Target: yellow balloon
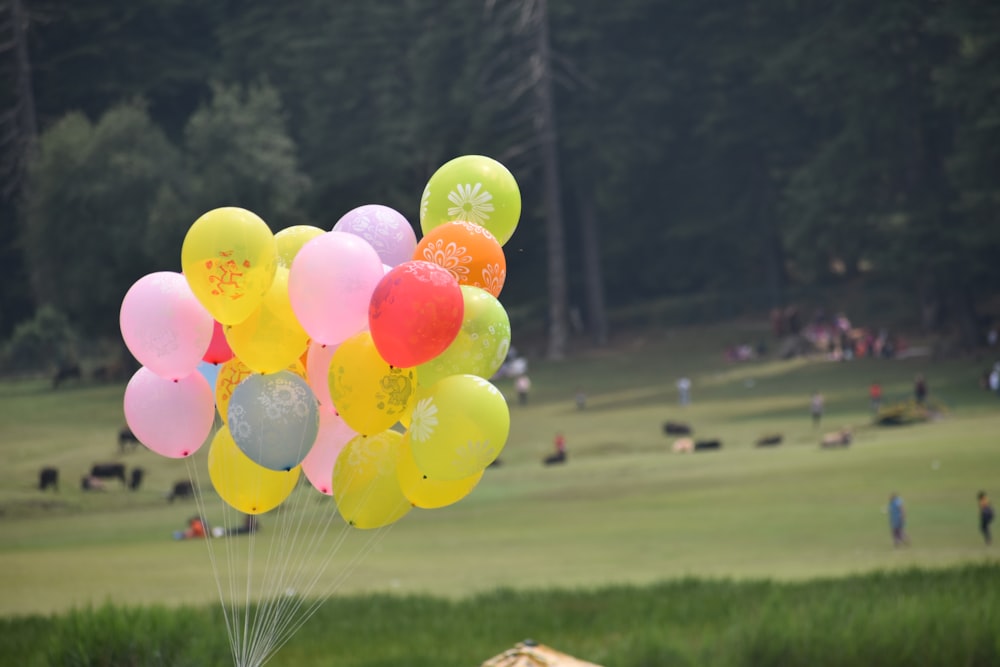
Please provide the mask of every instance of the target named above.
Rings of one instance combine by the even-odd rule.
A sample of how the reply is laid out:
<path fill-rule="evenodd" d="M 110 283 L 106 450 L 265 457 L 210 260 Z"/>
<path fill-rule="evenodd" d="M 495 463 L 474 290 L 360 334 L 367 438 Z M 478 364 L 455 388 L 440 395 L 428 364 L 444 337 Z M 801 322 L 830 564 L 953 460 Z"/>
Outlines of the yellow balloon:
<path fill-rule="evenodd" d="M 281 230 L 275 234 L 275 240 L 277 245 L 278 259 L 279 266 L 290 269 L 295 256 L 304 244 L 315 237 L 325 233 L 324 229 L 308 225 L 297 225 Z"/>
<path fill-rule="evenodd" d="M 414 369 L 397 368 L 390 365 L 378 354 L 369 331 L 364 331 L 353 336 L 340 344 L 332 356 L 328 374 L 331 399 L 337 411 L 346 424 L 359 434 L 372 435 L 379 433 L 395 424 L 412 408 L 416 386 L 416 373 Z"/>
<path fill-rule="evenodd" d="M 334 468 L 332 482 L 332 492 L 340 514 L 347 523 L 357 528 L 370 529 L 388 525 L 398 520 L 410 511 L 412 505 L 403 493 L 397 472 L 398 451 L 403 435 L 395 431 L 387 430 L 372 436 L 357 436 L 348 442 L 337 458 Z"/>
<path fill-rule="evenodd" d="M 235 207 L 224 207 L 209 211 L 196 220 L 188 230 L 182 246 L 182 270 L 196 298 L 216 320 L 223 324 L 236 324 L 246 319 L 258 308 L 273 280 L 277 264 L 277 247 L 271 230 L 261 218 L 247 210 Z"/>
<path fill-rule="evenodd" d="M 225 502 L 237 510 L 247 514 L 260 514 L 275 508 L 293 492 L 300 475 L 300 466 L 287 471 L 274 471 L 256 464 L 241 451 L 231 437 L 228 427 L 223 426 L 215 435 L 209 449 L 208 464 L 209 475 L 214 488 Z"/>
<path fill-rule="evenodd" d="M 228 422 L 228 406 L 234 389 L 247 377 L 252 374 L 252 370 L 237 357 L 233 357 L 222 365 L 216 379 L 215 398 L 218 412 L 224 422 Z"/>
<path fill-rule="evenodd" d="M 463 374 L 445 377 L 421 393 L 411 413 L 408 433 L 414 458 L 419 469 L 431 479 L 450 481 L 461 480 L 483 470 L 498 457 L 506 443 L 510 427 L 510 415 L 507 403 L 501 392 L 487 380 L 474 375 Z"/>
<path fill-rule="evenodd" d="M 298 321 L 291 307 L 288 294 L 288 268 L 278 268 L 271 285 L 258 309 L 242 322 L 225 327 L 225 336 L 234 354 L 256 373 L 271 373 L 283 370 L 297 361 L 307 349 L 309 337 Z"/>
<path fill-rule="evenodd" d="M 440 508 L 453 504 L 468 495 L 480 481 L 484 473 L 481 471 L 469 477 L 454 481 L 434 480 L 429 478 L 419 469 L 413 456 L 408 434 L 404 436 L 398 451 L 397 471 L 402 490 L 406 498 L 416 507 L 426 509 Z"/>

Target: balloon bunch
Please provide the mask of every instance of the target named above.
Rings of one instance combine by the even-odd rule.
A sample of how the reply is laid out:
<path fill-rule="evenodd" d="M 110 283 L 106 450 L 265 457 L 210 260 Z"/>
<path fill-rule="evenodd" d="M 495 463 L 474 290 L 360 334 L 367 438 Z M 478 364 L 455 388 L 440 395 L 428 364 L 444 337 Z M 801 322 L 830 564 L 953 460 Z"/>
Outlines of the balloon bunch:
<path fill-rule="evenodd" d="M 468 495 L 504 447 L 511 423 L 505 398 L 489 380 L 506 359 L 511 335 L 509 319 L 498 299 L 507 274 L 502 246 L 514 233 L 522 207 L 516 180 L 502 164 L 485 156 L 466 155 L 445 164 L 430 177 L 420 201 L 421 241 L 402 214 L 376 203 L 350 210 L 328 231 L 312 226 L 289 227 L 275 234 L 256 213 L 237 207 L 216 208 L 199 217 L 186 232 L 181 254 L 182 273 L 163 271 L 143 276 L 125 293 L 120 314 L 121 333 L 128 348 L 142 366 L 128 382 L 124 396 L 125 420 L 143 445 L 171 459 L 189 457 L 208 441 L 208 473 L 215 491 L 229 506 L 253 516 L 276 508 L 293 492 L 302 474 L 317 491 L 332 497 L 343 520 L 360 529 L 389 525 L 415 507 L 430 509 L 447 506 Z M 223 422 L 213 435 L 217 413 Z"/>

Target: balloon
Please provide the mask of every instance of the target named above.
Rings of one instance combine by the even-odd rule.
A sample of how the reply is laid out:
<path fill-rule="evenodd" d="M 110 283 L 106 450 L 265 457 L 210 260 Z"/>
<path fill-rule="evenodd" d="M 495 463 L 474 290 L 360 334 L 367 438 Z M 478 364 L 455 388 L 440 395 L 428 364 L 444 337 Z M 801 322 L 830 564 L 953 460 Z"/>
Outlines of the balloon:
<path fill-rule="evenodd" d="M 304 379 L 286 370 L 264 375 L 254 374 L 249 376 L 234 389 L 228 407 L 228 427 L 234 441 L 243 453 L 257 464 L 272 470 L 290 470 L 301 463 L 315 442 L 319 426 L 318 404 L 310 388 Z"/>
<path fill-rule="evenodd" d="M 214 398 L 214 389 L 216 385 L 219 373 L 221 369 L 220 365 L 210 363 L 203 361 L 198 364 L 196 371 L 204 377 L 213 393 L 213 407 L 215 403 Z"/>
<path fill-rule="evenodd" d="M 213 364 L 221 364 L 231 359 L 234 355 L 225 336 L 224 326 L 221 323 L 214 321 L 211 341 L 207 350 L 201 359 L 205 362 Z"/>
<path fill-rule="evenodd" d="M 401 487 L 406 498 L 416 507 L 427 509 L 441 508 L 453 504 L 468 495 L 475 487 L 483 476 L 483 470 L 468 477 L 453 481 L 434 480 L 429 478 L 420 471 L 413 457 L 408 434 L 403 439 L 398 450 L 397 471 Z"/>
<path fill-rule="evenodd" d="M 477 224 L 489 230 L 501 245 L 505 245 L 515 230 L 521 214 L 521 198 L 517 183 L 512 174 L 500 163 L 488 157 L 476 155 L 465 155 L 454 159 L 441 166 L 431 177 L 426 185 L 421 199 L 420 222 L 424 235 L 445 222 L 461 220 Z"/>
<path fill-rule="evenodd" d="M 382 262 L 370 244 L 360 237 L 345 232 L 331 231 L 312 239 L 303 246 L 296 257 L 289 275 L 288 289 L 291 306 L 303 328 L 314 341 L 327 345 L 336 344 L 367 327 L 367 309 L 373 291 L 383 275 Z"/>
<path fill-rule="evenodd" d="M 183 458 L 191 455 L 200 449 L 209 437 L 214 421 L 214 407 L 211 388 L 203 376 L 197 372 L 177 380 L 166 379 L 143 367 L 132 376 L 124 392 L 124 412 L 127 424 L 138 440 L 151 450 L 163 456 L 171 458 Z"/>
<path fill-rule="evenodd" d="M 501 246 L 490 232 L 481 226 L 466 221 L 455 221 L 442 224 L 429 232 L 421 240 L 413 254 L 413 259 L 429 261 L 448 269 L 456 278 L 461 285 L 469 285 L 482 288 L 495 297 L 499 296 L 506 278 L 506 260 Z"/>
<path fill-rule="evenodd" d="M 332 230 L 354 234 L 366 240 L 375 250 L 383 263 L 392 267 L 410 259 L 417 243 L 413 228 L 403 215 L 395 210 L 386 206 L 375 204 L 368 204 L 353 209 L 340 218 L 334 226 Z"/>
<path fill-rule="evenodd" d="M 193 293 L 213 317 L 222 324 L 236 324 L 244 320 L 259 306 L 273 279 L 277 265 L 277 249 L 273 234 L 265 222 L 254 213 L 238 207 L 224 207 L 211 210 L 196 220 L 188 230 L 182 246 L 182 268 Z"/>
<path fill-rule="evenodd" d="M 275 234 L 278 266 L 289 270 L 296 255 L 303 245 L 317 236 L 324 234 L 325 230 L 318 227 L 307 225 L 297 225 L 281 230 Z"/>
<path fill-rule="evenodd" d="M 169 379 L 178 379 L 194 372 L 211 341 L 213 324 L 211 316 L 196 299 L 183 275 L 175 272 L 156 272 L 142 277 L 132 285 L 124 297 L 120 310 L 120 327 L 124 342 L 135 358 L 150 371 Z"/>
<path fill-rule="evenodd" d="M 241 451 L 234 441 L 228 428 L 224 426 L 216 433 L 210 446 L 208 456 L 208 468 L 210 479 L 219 496 L 233 508 L 246 514 L 257 515 L 274 509 L 292 493 L 300 476 L 300 469 L 296 467 L 289 471 L 275 471 L 256 464 Z"/>
<path fill-rule="evenodd" d="M 252 370 L 239 359 L 235 357 L 222 365 L 217 376 L 215 387 L 215 400 L 219 415 L 225 423 L 228 419 L 228 406 L 233 392 L 240 383 L 252 374 Z"/>
<path fill-rule="evenodd" d="M 461 290 L 456 279 L 447 269 L 427 261 L 408 261 L 394 268 L 383 277 L 372 295 L 368 313 L 368 325 L 378 353 L 391 365 L 405 368 L 412 367 L 430 360 L 445 350 L 454 340 L 462 325 L 464 304 Z"/>
<path fill-rule="evenodd" d="M 347 443 L 358 434 L 347 425 L 332 408 L 321 406 L 319 410 L 319 431 L 314 445 L 301 464 L 301 469 L 314 488 L 326 495 L 332 495 L 332 478 L 334 466 L 339 455 Z"/>
<path fill-rule="evenodd" d="M 329 368 L 329 391 L 335 408 L 344 421 L 354 430 L 361 434 L 374 435 L 392 426 L 412 407 L 416 385 L 416 372 L 412 369 L 392 367 L 380 356 L 373 343 L 371 334 L 366 331 L 355 335 L 342 343 L 334 353 Z"/>
<path fill-rule="evenodd" d="M 324 345 L 313 341 L 308 346 L 305 365 L 306 369 L 306 378 L 316 397 L 321 406 L 332 407 L 333 403 L 330 396 L 329 371 L 332 358 L 338 346 L 334 345 Z"/>
<path fill-rule="evenodd" d="M 497 299 L 482 289 L 462 284 L 464 311 L 462 326 L 454 341 L 440 355 L 417 367 L 417 376 L 421 386 L 429 386 L 446 376 L 457 374 L 472 374 L 488 379 L 492 377 L 505 361 L 511 343 L 511 327 L 506 311 Z"/>
<path fill-rule="evenodd" d="M 412 506 L 403 494 L 396 469 L 397 451 L 403 435 L 394 431 L 388 430 L 373 436 L 357 436 L 347 443 L 336 462 L 332 478 L 333 494 L 340 514 L 347 523 L 357 528 L 370 529 L 391 524 L 409 512 Z"/>
<path fill-rule="evenodd" d="M 409 436 L 414 459 L 419 469 L 430 479 L 449 481 L 460 480 L 483 470 L 498 457 L 506 442 L 510 426 L 509 408 L 501 392 L 487 380 L 474 375 L 451 375 L 439 381 L 420 394 L 410 416 Z"/>
<path fill-rule="evenodd" d="M 309 341 L 308 335 L 297 320 L 290 304 L 288 292 L 289 270 L 280 267 L 274 275 L 274 279 L 259 308 L 243 321 L 226 327 L 225 335 L 236 356 L 257 373 L 272 373 L 286 368 L 297 361 L 307 348 Z"/>

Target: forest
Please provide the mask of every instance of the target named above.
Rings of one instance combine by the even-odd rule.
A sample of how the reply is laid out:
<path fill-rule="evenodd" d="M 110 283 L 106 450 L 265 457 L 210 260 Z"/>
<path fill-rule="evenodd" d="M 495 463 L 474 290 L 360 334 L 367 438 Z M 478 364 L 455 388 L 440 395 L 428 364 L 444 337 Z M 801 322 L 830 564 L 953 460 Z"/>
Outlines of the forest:
<path fill-rule="evenodd" d="M 255 211 L 275 231 L 302 223 L 329 229 L 347 210 L 371 202 L 393 207 L 416 224 L 421 190 L 437 167 L 459 154 L 483 154 L 505 163 L 518 180 L 523 202 L 521 222 L 505 249 L 510 277 L 503 296 L 513 324 L 544 329 L 547 357 L 561 359 L 573 334 L 606 341 L 616 312 L 665 299 L 700 299 L 717 316 L 782 307 L 805 295 L 848 284 L 865 293 L 888 289 L 921 326 L 975 344 L 988 326 L 1000 288 L 1000 6 L 991 0 L 698 1 L 694 0 L 395 0 L 384 2 L 117 0 L 81 3 L 52 0 L 4 0 L 0 6 L 0 221 L 0 339 L 8 339 L 5 366 L 38 364 L 45 357 L 26 342 L 61 330 L 85 340 L 117 339 L 121 297 L 134 281 L 153 270 L 179 270 L 179 249 L 187 228 L 204 211 L 231 204 Z"/>

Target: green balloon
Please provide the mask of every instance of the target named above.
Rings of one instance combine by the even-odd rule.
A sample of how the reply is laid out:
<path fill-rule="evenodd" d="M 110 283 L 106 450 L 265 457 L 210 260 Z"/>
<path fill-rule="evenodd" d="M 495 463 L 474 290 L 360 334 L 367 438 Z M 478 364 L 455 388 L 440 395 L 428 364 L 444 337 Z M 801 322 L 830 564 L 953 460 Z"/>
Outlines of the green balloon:
<path fill-rule="evenodd" d="M 476 155 L 466 155 L 454 159 L 441 166 L 431 177 L 426 185 L 421 199 L 420 224 L 424 234 L 444 223 L 460 220 L 477 224 L 485 228 L 493 234 L 501 245 L 505 244 L 513 234 L 519 221 L 521 210 L 521 197 L 517 183 L 510 171 L 499 162 L 488 157 Z"/>
<path fill-rule="evenodd" d="M 429 386 L 450 375 L 469 374 L 488 379 L 493 376 L 505 361 L 511 343 L 511 328 L 508 315 L 500 302 L 490 293 L 478 287 L 463 284 L 461 288 L 464 304 L 464 314 L 461 328 L 457 336 L 445 351 L 431 360 L 417 367 L 417 380 L 423 386 Z"/>

